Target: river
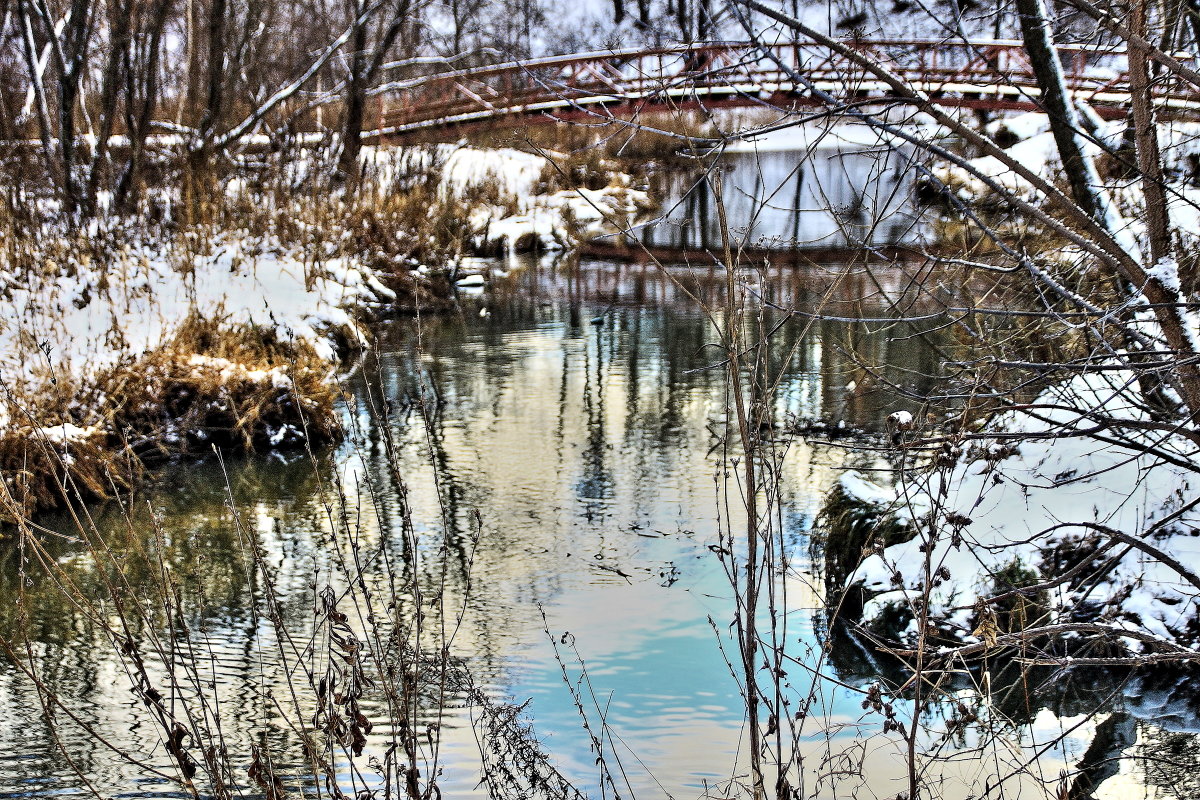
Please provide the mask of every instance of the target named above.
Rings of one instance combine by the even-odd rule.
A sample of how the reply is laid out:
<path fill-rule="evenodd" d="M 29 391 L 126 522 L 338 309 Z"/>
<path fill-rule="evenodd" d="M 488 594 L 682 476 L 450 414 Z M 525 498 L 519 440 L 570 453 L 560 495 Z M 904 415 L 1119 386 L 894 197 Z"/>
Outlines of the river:
<path fill-rule="evenodd" d="M 125 582 L 115 595 L 149 612 L 129 630 L 168 709 L 228 753 L 230 796 L 269 796 L 249 775 L 252 747 L 268 755 L 285 788 L 319 794 L 297 729 L 318 714 L 313 675 L 330 675 L 329 629 L 318 614 L 326 586 L 360 640 L 376 647 L 345 591 L 358 582 L 402 628 L 420 615 L 446 642 L 456 681 L 421 700 L 420 737 L 444 798 L 487 796 L 480 782 L 479 709 L 468 702 L 467 682 L 494 702 L 515 702 L 556 770 L 593 796 L 728 797 L 744 767 L 744 705 L 731 662 L 733 594 L 720 553 L 722 525 L 737 528 L 742 512 L 726 503 L 719 479 L 729 397 L 711 318 L 695 306 L 695 296 L 719 305 L 723 278 L 719 270 L 687 268 L 669 279 L 652 267 L 603 261 L 529 262 L 455 314 L 380 323 L 377 348 L 343 379 L 349 441 L 327 451 L 173 466 L 128 508 L 94 508 L 95 526 L 113 551 L 112 562 L 96 563 L 80 544 L 76 520 L 52 517 L 43 555 L 4 542 L 0 597 L 7 623 L 27 632 L 44 692 L 9 667 L 0 672 L 0 798 L 96 793 L 106 797 L 180 797 L 181 788 L 151 773 L 175 770 L 124 658 L 104 631 L 121 617 L 105 584 Z M 781 453 L 779 511 L 788 568 L 777 580 L 786 594 L 788 654 L 796 659 L 789 690 L 809 702 L 809 716 L 796 749 L 803 757 L 802 796 L 892 798 L 907 787 L 903 743 L 863 701 L 863 691 L 874 679 L 898 675 L 857 640 L 830 633 L 810 534 L 825 491 L 845 467 L 888 476 L 888 449 L 845 448 L 838 426 L 878 432 L 888 412 L 922 408 L 914 399 L 933 388 L 942 346 L 902 326 L 788 320 L 768 309 L 773 363 L 779 376 L 771 438 Z M 924 737 L 926 779 L 945 798 L 990 796 L 1026 797 L 1086 754 L 1104 761 L 1095 725 L 1074 717 L 1096 700 L 1074 680 L 1058 679 L 1013 696 L 1013 683 L 997 687 L 982 728 Z M 1195 746 L 1192 711 L 1160 686 L 1125 708 L 1119 682 L 1104 701 L 1124 742 L 1174 742 L 1177 764 L 1195 763 Z M 780 267 L 752 277 L 754 292 L 782 308 L 811 308 L 818 299 L 871 312 L 862 269 L 847 272 L 842 293 L 828 289 L 843 266 L 821 270 Z M 346 794 L 381 785 L 367 759 L 386 759 L 392 733 L 385 697 L 367 687 L 360 708 L 373 727 L 356 770 L 344 751 L 330 756 Z M 1190 773 L 1178 768 L 1168 779 L 1135 771 L 1109 780 L 1122 797 L 1186 796 L 1156 791 Z M 617 782 L 605 786 L 575 699 L 580 699 Z M 61 697 L 54 728 L 71 760 L 58 754 L 42 708 Z M 980 674 L 959 677 L 956 695 L 973 704 Z M 803 437 L 786 432 L 813 419 L 832 425 Z M 12 618 L 21 595 L 29 616 Z M 196 787 L 209 795 L 202 762 Z"/>

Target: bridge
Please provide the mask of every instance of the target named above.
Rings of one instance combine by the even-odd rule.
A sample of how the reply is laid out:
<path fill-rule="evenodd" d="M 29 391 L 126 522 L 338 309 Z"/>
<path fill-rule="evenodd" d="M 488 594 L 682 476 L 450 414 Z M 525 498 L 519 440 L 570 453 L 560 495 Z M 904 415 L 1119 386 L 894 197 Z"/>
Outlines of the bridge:
<path fill-rule="evenodd" d="M 628 117 L 654 109 L 698 109 L 757 106 L 793 110 L 824 105 L 811 88 L 828 93 L 842 103 L 900 103 L 886 84 L 839 51 L 814 42 L 796 41 L 764 46 L 741 41 L 573 54 L 510 62 L 395 81 L 374 89 L 381 137 L 402 137 L 426 130 L 475 125 L 524 117 L 569 120 Z M 884 66 L 941 106 L 989 110 L 1038 111 L 1039 90 L 1025 48 L 1018 41 L 875 40 L 845 39 L 842 44 Z M 1127 60 L 1124 50 L 1087 44 L 1059 44 L 1058 48 L 1069 90 L 1107 119 L 1123 118 L 1129 103 Z M 1170 74 L 1155 82 L 1153 92 L 1159 109 L 1191 117 L 1200 113 L 1200 89 Z M 1191 69 L 1200 67 L 1193 53 L 1171 54 Z"/>

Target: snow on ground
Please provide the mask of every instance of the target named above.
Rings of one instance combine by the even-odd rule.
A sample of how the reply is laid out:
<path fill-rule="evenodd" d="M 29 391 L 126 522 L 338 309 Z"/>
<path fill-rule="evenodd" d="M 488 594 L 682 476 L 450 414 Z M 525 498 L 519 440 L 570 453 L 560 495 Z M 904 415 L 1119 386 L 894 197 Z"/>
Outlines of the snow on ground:
<path fill-rule="evenodd" d="M 1200 123 L 1164 119 L 1157 125 L 1156 130 L 1166 173 L 1174 181 L 1168 193 L 1172 225 L 1190 236 L 1200 236 L 1200 192 L 1192 184 L 1200 178 Z M 987 125 L 986 132 L 990 137 L 1009 137 L 1016 142 L 1005 151 L 1015 161 L 1041 177 L 1055 181 L 1062 170 L 1058 150 L 1045 113 L 1030 112 L 997 120 Z M 941 165 L 933 170 L 935 177 L 968 203 L 987 199 L 993 192 L 985 180 L 989 180 L 1005 191 L 1034 204 L 1040 204 L 1044 198 L 996 156 L 985 156 L 968 161 L 969 168 L 956 165 Z M 1117 182 L 1106 187 L 1116 205 L 1129 219 L 1117 221 L 1116 232 L 1123 246 L 1137 256 L 1137 246 L 1132 243 L 1144 235 L 1138 219 L 1143 201 L 1137 184 Z M 1115 152 L 1121 147 L 1126 127 L 1125 121 L 1104 123 L 1096 119 L 1097 130 L 1090 136 L 1081 138 L 1086 153 L 1093 159 L 1099 159 L 1106 151 Z"/>
<path fill-rule="evenodd" d="M 562 154 L 547 151 L 540 155 L 509 148 L 485 149 L 458 143 L 429 146 L 364 148 L 364 160 L 378 192 L 403 191 L 432 173 L 437 176 L 437 193 L 442 203 L 466 206 L 476 250 L 509 253 L 535 245 L 542 250 L 561 250 L 581 241 L 618 233 L 631 227 L 637 216 L 653 208 L 647 192 L 629 187 L 629 177 L 613 170 L 608 186 L 594 191 L 585 188 L 547 192 L 542 187 L 557 176 L 556 164 L 566 159 Z"/>
<path fill-rule="evenodd" d="M 0 280 L 12 311 L 0 317 L 0 382 L 16 398 L 36 398 L 45 387 L 63 382 L 84 385 L 100 373 L 165 345 L 190 314 L 221 321 L 226 326 L 256 326 L 280 341 L 305 342 L 333 366 L 336 339 L 362 339 L 353 308 L 387 299 L 390 293 L 370 270 L 336 258 L 319 263 L 309 255 L 248 234 L 218 233 L 200 254 L 185 254 L 179 245 L 149 242 L 128 244 L 101 262 L 84 257 L 82 247 L 72 261 L 47 267 L 46 273 L 33 280 L 0 268 Z M 284 375 L 262 375 L 276 386 Z M 226 371 L 241 367 L 225 361 Z M 11 421 L 0 416 L 0 427 Z"/>
<path fill-rule="evenodd" d="M 82 240 L 60 240 L 56 255 L 38 259 L 32 275 L 19 274 L 16 268 L 0 262 L 0 289 L 13 312 L 0 316 L 0 381 L 11 402 L 0 404 L 0 430 L 16 425 L 29 428 L 28 404 L 50 389 L 79 391 L 100 374 L 165 345 L 188 316 L 218 321 L 227 327 L 251 326 L 282 342 L 304 342 L 331 366 L 336 359 L 335 342 L 363 339 L 353 309 L 395 298 L 371 269 L 351 261 L 242 231 L 192 231 L 153 238 L 130 223 L 104 218 L 89 231 L 93 240 L 122 243 L 97 249 Z M 651 205 L 645 192 L 629 188 L 629 177 L 613 170 L 607 187 L 595 190 L 545 191 L 560 154 L 539 155 L 511 149 L 481 149 L 460 144 L 405 147 L 364 147 L 368 190 L 384 195 L 411 191 L 433 179 L 440 202 L 468 221 L 477 251 L 511 253 L 519 249 L 565 249 L 580 241 L 620 231 Z M 196 363 L 208 373 L 277 385 L 282 377 L 232 364 Z M 299 154 L 285 165 L 291 180 L 300 182 L 315 173 L 320 153 Z M 232 198 L 254 197 L 247 181 L 235 178 L 224 189 Z M 47 436 L 68 430 L 63 419 L 33 420 L 33 426 L 49 426 Z M 70 408 L 74 421 L 89 419 L 88 408 Z M 131 224 L 128 237 L 108 228 Z M 101 397 L 87 400 L 97 408 Z"/>
<path fill-rule="evenodd" d="M 1145 421 L 1141 413 L 1123 399 L 1133 382 L 1129 373 L 1114 371 L 1085 375 L 1047 391 L 1034 403 L 1040 410 L 1010 412 L 991 428 L 998 434 L 1021 434 L 1016 453 L 1009 438 L 977 441 L 952 470 L 934 473 L 925 484 L 915 480 L 901 484 L 901 493 L 915 498 L 911 503 L 856 476 L 842 485 L 867 502 L 911 506 L 911 516 L 928 521 L 927 508 L 941 508 L 935 515 L 938 536 L 928 554 L 931 575 L 943 570 L 932 582 L 931 614 L 965 641 L 971 641 L 975 601 L 994 592 L 995 574 L 1010 569 L 1015 560 L 1044 580 L 1056 574 L 1050 555 L 1056 546 L 1078 553 L 1078 541 L 1097 532 L 1082 525 L 1093 524 L 1138 536 L 1174 512 L 1180 516 L 1146 538 L 1147 542 L 1193 570 L 1200 561 L 1200 510 L 1183 508 L 1200 490 L 1200 463 L 1195 445 L 1180 437 L 1158 432 L 1134 432 L 1126 445 L 1077 434 L 1095 427 L 1096 419 L 1070 409 L 1079 407 L 1118 420 Z M 1137 549 L 1118 547 L 1107 554 L 1124 553 L 1115 566 L 1084 591 L 1052 590 L 1050 600 L 1055 613 L 1064 620 L 1073 614 L 1106 620 L 1120 629 L 1143 631 L 1165 639 L 1194 644 L 1199 623 L 1197 589 L 1164 562 Z M 863 612 L 867 621 L 880 621 L 891 604 L 909 605 L 921 592 L 926 568 L 922 536 L 867 557 L 848 580 L 874 595 Z M 960 528 L 952 521 L 971 520 Z M 1100 543 L 1110 539 L 1100 530 Z"/>
<path fill-rule="evenodd" d="M 996 156 L 984 156 L 968 161 L 970 169 L 958 166 L 943 165 L 933 171 L 938 180 L 955 190 L 961 199 L 975 202 L 992 194 L 988 179 L 1003 191 L 1034 203 L 1040 199 L 1039 193 L 1027 182 Z M 1006 152 L 1013 160 L 1040 176 L 1049 178 L 1061 168 L 1057 147 L 1053 136 L 1047 129 L 1025 138 L 1008 148 Z M 1037 130 L 1036 126 L 1025 123 L 1018 125 L 1017 130 L 1024 133 Z M 1102 151 L 1093 145 L 1089 150 L 1094 157 Z"/>

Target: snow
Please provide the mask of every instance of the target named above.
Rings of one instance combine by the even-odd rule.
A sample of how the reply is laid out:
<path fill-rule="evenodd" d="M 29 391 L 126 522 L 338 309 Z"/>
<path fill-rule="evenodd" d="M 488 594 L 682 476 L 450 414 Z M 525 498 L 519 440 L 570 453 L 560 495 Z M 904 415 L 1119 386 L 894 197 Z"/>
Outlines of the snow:
<path fill-rule="evenodd" d="M 63 444 L 74 441 L 83 441 L 91 438 L 101 431 L 93 426 L 83 428 L 70 423 L 62 424 L 38 428 L 33 433 L 34 439 L 45 439 L 58 444 Z"/>
<path fill-rule="evenodd" d="M 292 387 L 292 380 L 282 368 L 276 367 L 269 370 L 251 369 L 239 363 L 222 358 L 206 356 L 198 354 L 192 354 L 188 360 L 189 365 L 204 370 L 216 372 L 224 383 L 237 379 L 244 380 L 257 384 L 267 384 L 276 389 L 287 389 Z"/>
<path fill-rule="evenodd" d="M 410 147 L 368 146 L 363 148 L 362 157 L 366 171 L 381 193 L 401 191 L 431 175 L 437 176 L 440 196 L 445 200 L 462 200 L 483 189 L 494 188 L 503 196 L 527 202 L 533 196 L 550 161 L 548 157 L 509 148 L 479 148 L 460 143 Z"/>
<path fill-rule="evenodd" d="M 1051 133 L 1043 132 L 1019 142 L 1006 151 L 1011 158 L 1036 174 L 1050 178 L 1060 163 L 1056 143 Z M 1003 190 L 1030 201 L 1037 201 L 1041 197 L 1032 187 L 996 156 L 984 156 L 968 161 L 972 169 L 996 184 Z M 935 176 L 945 184 L 956 189 L 962 199 L 977 200 L 988 196 L 992 191 L 984 182 L 963 168 L 955 166 L 943 166 L 934 170 Z"/>
<path fill-rule="evenodd" d="M 1049 120 L 1046 114 L 1039 112 L 1026 112 L 995 121 L 985 126 L 985 131 L 989 137 L 995 137 L 1002 132 L 1006 132 L 1020 142 L 1049 131 Z"/>
<path fill-rule="evenodd" d="M 880 486 L 868 480 L 857 471 L 852 470 L 844 473 L 839 477 L 837 482 L 842 491 L 850 498 L 865 503 L 878 506 L 885 506 L 890 505 L 896 501 L 896 495 L 894 491 Z"/>
<path fill-rule="evenodd" d="M 1090 531 L 1082 525 L 1092 523 L 1136 535 L 1178 510 L 1200 491 L 1200 465 L 1195 446 L 1181 437 L 1134 431 L 1128 444 L 1107 443 L 1088 436 L 1057 438 L 1094 426 L 1094 420 L 1070 408 L 1087 409 L 1115 419 L 1143 420 L 1142 414 L 1129 399 L 1134 376 L 1117 370 L 1083 375 L 1043 393 L 1033 404 L 1036 411 L 1010 412 L 990 428 L 997 436 L 1020 434 L 1020 450 L 998 447 L 1010 439 L 978 442 L 951 470 L 901 482 L 897 495 L 910 497 L 920 511 L 943 504 L 935 540 L 927 542 L 929 532 L 868 557 L 848 580 L 875 594 L 863 616 L 876 620 L 889 603 L 908 603 L 920 594 L 928 556 L 930 573 L 944 568 L 949 576 L 931 586 L 931 613 L 970 642 L 970 611 L 977 599 L 991 593 L 995 574 L 1015 560 L 1035 572 L 1049 567 L 1043 558 L 1055 547 L 1069 548 Z M 1097 616 L 1122 629 L 1144 631 L 1168 640 L 1190 643 L 1198 620 L 1197 589 L 1163 562 L 1131 548 L 1085 598 L 1061 588 L 1051 591 L 1051 606 L 1064 616 L 1082 601 L 1095 605 Z M 1153 545 L 1185 565 L 1200 564 L 1200 512 L 1189 509 L 1150 540 Z M 863 487 L 859 476 L 842 478 L 856 495 L 882 502 L 887 493 Z M 1170 463 L 1146 448 L 1152 448 L 1198 470 Z M 951 536 L 955 518 L 972 520 Z"/>
<path fill-rule="evenodd" d="M 1181 288 L 1178 264 L 1173 257 L 1169 256 L 1152 265 L 1146 271 L 1147 277 L 1157 281 L 1170 291 L 1176 294 L 1180 294 Z"/>
<path fill-rule="evenodd" d="M 436 176 L 438 197 L 442 203 L 465 206 L 476 249 L 514 254 L 519 244 L 535 244 L 541 250 L 563 250 L 578 242 L 629 230 L 637 216 L 654 207 L 646 192 L 628 187 L 628 177 L 613 169 L 609 185 L 596 191 L 583 188 L 546 193 L 543 185 L 559 173 L 555 165 L 566 157 L 551 151 L 531 153 L 509 148 L 483 149 L 460 143 L 428 146 L 364 148 L 364 162 L 380 193 L 405 191 L 431 174 Z"/>
<path fill-rule="evenodd" d="M 35 398 L 56 388 L 86 387 L 100 374 L 168 344 L 183 321 L 193 316 L 217 320 L 224 326 L 255 326 L 283 341 L 307 342 L 320 357 L 332 363 L 337 359 L 333 338 L 364 339 L 353 312 L 355 306 L 380 302 L 391 296 L 371 270 L 342 259 L 317 260 L 309 253 L 243 232 L 212 233 L 211 245 L 202 247 L 194 232 L 174 242 L 159 242 L 129 234 L 107 259 L 93 260 L 85 248 L 72 248 L 61 262 L 46 258 L 39 263 L 42 275 L 30 276 L 0 263 L 0 285 L 7 292 L 11 312 L 0 318 L 0 380 L 15 398 Z M 220 359 L 191 355 L 193 366 L 281 388 L 291 384 L 281 370 L 254 370 Z M 0 426 L 7 426 L 11 408 L 0 413 Z M 87 407 L 76 411 L 86 417 Z"/>

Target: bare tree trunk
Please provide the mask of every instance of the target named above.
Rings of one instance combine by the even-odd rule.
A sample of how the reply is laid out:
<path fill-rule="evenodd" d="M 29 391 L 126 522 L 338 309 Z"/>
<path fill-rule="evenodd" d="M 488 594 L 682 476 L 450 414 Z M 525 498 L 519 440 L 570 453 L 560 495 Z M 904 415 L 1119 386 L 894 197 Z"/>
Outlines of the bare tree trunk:
<path fill-rule="evenodd" d="M 701 42 L 705 41 L 709 38 L 712 25 L 712 15 L 711 0 L 697 0 L 697 5 L 696 22 L 697 26 L 696 35 L 696 40 Z"/>
<path fill-rule="evenodd" d="M 61 189 L 62 185 L 62 177 L 58 166 L 60 162 L 55 151 L 43 71 L 40 64 L 33 32 L 32 17 L 28 4 L 29 0 L 18 0 L 17 6 L 23 52 L 25 59 L 37 117 L 45 164 L 54 183 Z"/>
<path fill-rule="evenodd" d="M 346 105 L 342 144 L 338 167 L 339 178 L 352 185 L 357 182 L 359 158 L 366 100 L 367 36 L 368 21 L 363 18 L 363 0 L 356 0 L 350 8 L 354 27 L 351 37 L 350 69 L 346 84 Z"/>
<path fill-rule="evenodd" d="M 205 104 L 196 133 L 196 143 L 189 151 L 187 182 L 188 199 L 184 206 L 191 211 L 198 210 L 197 201 L 210 193 L 211 179 L 211 165 L 215 132 L 224 115 L 225 59 L 225 34 L 227 27 L 227 0 L 212 0 L 208 22 L 206 98 Z"/>
<path fill-rule="evenodd" d="M 82 196 L 75 175 L 76 149 L 76 106 L 80 101 L 83 72 L 86 62 L 91 30 L 91 0 L 72 0 L 60 40 L 53 17 L 44 0 L 34 0 L 34 7 L 44 27 L 58 75 L 58 133 L 61 164 L 63 210 L 73 214 L 78 208 Z"/>
<path fill-rule="evenodd" d="M 1190 29 L 1194 50 L 1200 50 L 1200 0 L 1182 0 L 1182 7 L 1181 12 L 1185 17 Z"/>
<path fill-rule="evenodd" d="M 367 31 L 369 14 L 361 2 L 356 3 L 356 27 L 352 37 L 351 69 L 347 81 L 346 118 L 343 133 L 343 140 L 338 167 L 339 177 L 352 185 L 357 182 L 368 89 L 387 59 L 389 53 L 411 21 L 412 0 L 397 0 L 391 9 L 382 34 L 368 55 Z"/>
<path fill-rule="evenodd" d="M 132 3 L 128 0 L 109 0 L 107 7 L 110 33 L 107 57 L 103 75 L 99 107 L 100 123 L 90 169 L 81 204 L 81 211 L 84 216 L 95 214 L 97 197 L 101 175 L 107 159 L 109 140 L 112 134 L 117 113 L 117 101 L 122 67 L 129 47 L 131 32 Z M 125 102 L 130 103 L 132 98 L 127 96 Z"/>
<path fill-rule="evenodd" d="M 687 0 L 676 0 L 676 19 L 682 41 L 689 43 L 692 41 L 691 34 L 691 26 L 688 11 Z"/>
<path fill-rule="evenodd" d="M 1041 104 L 1045 109 L 1074 201 L 1091 217 L 1102 225 L 1106 224 L 1106 204 L 1099 194 L 1099 179 L 1091 160 L 1084 152 L 1079 135 L 1080 126 L 1075 107 L 1067 93 L 1061 62 L 1054 44 L 1049 23 L 1042 0 L 1016 0 L 1015 4 L 1018 14 L 1025 46 L 1041 92 Z"/>
<path fill-rule="evenodd" d="M 218 125 L 223 114 L 224 98 L 225 57 L 224 42 L 227 25 L 227 0 L 213 0 L 208 21 L 208 37 L 207 52 L 208 64 L 206 104 L 199 128 L 202 138 L 209 137 Z"/>
<path fill-rule="evenodd" d="M 161 52 L 161 44 L 172 0 L 157 0 L 138 25 L 146 42 L 140 64 L 132 63 L 126 68 L 127 84 L 127 96 L 126 103 L 128 135 L 131 145 L 129 159 L 117 184 L 114 199 L 115 208 L 128 213 L 137 203 L 139 173 L 153 114 L 158 102 L 159 81 L 158 77 Z M 134 115 L 135 99 L 139 97 L 137 75 L 141 72 L 140 107 L 138 113 Z"/>
<path fill-rule="evenodd" d="M 1132 114 L 1137 160 L 1144 200 L 1151 262 L 1158 265 L 1171 256 L 1170 228 L 1161 159 L 1150 92 L 1150 78 L 1147 54 L 1143 49 L 1131 44 L 1127 50 L 1129 67 Z M 1134 0 L 1130 10 L 1130 28 L 1140 37 L 1146 37 L 1147 15 L 1146 0 Z"/>

